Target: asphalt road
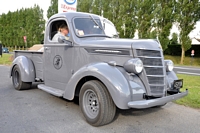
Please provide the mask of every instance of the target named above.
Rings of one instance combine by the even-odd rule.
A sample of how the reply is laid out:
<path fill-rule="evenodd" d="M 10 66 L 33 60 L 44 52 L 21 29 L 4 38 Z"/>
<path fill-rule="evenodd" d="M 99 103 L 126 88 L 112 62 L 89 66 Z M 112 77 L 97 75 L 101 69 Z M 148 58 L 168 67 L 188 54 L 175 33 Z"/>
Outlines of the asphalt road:
<path fill-rule="evenodd" d="M 30 90 L 18 91 L 13 88 L 11 81 L 9 77 L 9 66 L 0 66 L 0 133 L 67 133 L 124 133 L 199 133 L 200 127 L 200 110 L 194 109 L 188 107 L 177 105 L 173 103 L 169 103 L 161 108 L 153 108 L 138 110 L 133 109 L 127 110 L 118 110 L 115 118 L 113 122 L 107 125 L 99 127 L 93 127 L 86 123 L 82 114 L 80 111 L 77 100 L 72 101 L 68 101 L 54 96 L 36 88 L 36 84 Z"/>
<path fill-rule="evenodd" d="M 180 74 L 184 74 L 193 75 L 200 76 L 200 68 L 196 67 L 189 67 L 179 66 L 175 66 L 174 69 L 175 72 Z"/>

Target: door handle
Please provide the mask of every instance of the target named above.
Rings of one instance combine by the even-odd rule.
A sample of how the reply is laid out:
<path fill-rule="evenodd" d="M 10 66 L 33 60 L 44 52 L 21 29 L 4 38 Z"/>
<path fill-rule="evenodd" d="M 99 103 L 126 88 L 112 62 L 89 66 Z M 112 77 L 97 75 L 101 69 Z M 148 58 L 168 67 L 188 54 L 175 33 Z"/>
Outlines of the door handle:
<path fill-rule="evenodd" d="M 45 50 L 49 50 L 49 47 L 45 47 Z"/>

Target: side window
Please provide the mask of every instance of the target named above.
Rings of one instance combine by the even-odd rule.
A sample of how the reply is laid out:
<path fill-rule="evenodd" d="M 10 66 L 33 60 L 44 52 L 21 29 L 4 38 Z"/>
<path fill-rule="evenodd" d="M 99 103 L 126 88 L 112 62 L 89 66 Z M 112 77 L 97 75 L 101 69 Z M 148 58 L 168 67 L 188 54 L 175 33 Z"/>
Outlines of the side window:
<path fill-rule="evenodd" d="M 49 37 L 50 37 L 49 40 L 53 41 L 58 40 L 54 38 L 59 34 L 63 35 L 62 34 L 65 36 L 67 36 L 65 31 L 64 34 L 62 29 L 65 28 L 65 30 L 67 26 L 68 32 L 69 32 L 68 26 L 65 20 L 56 20 L 58 21 L 53 21 L 51 24 L 50 28 L 49 32 L 50 30 Z"/>

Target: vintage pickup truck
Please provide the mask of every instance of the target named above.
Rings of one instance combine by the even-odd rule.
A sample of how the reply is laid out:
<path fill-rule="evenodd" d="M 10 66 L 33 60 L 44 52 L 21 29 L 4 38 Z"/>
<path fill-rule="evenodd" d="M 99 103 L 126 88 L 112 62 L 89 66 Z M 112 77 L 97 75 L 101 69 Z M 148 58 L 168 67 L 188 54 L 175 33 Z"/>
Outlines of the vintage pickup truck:
<path fill-rule="evenodd" d="M 183 82 L 183 80 L 177 78 L 177 77 L 173 70 L 173 62 L 169 60 L 164 60 L 162 48 L 158 40 L 148 39 L 125 39 L 113 38 L 111 33 L 110 37 L 105 33 L 106 21 L 102 21 L 102 17 L 94 14 L 74 12 L 56 14 L 49 19 L 46 27 L 44 39 L 44 52 L 32 51 L 15 51 L 15 58 L 12 64 L 10 74 L 15 89 L 20 90 L 30 88 L 33 82 L 38 82 L 38 88 L 59 97 L 62 97 L 69 100 L 73 100 L 77 95 L 79 98 L 79 106 L 87 122 L 94 126 L 100 126 L 112 122 L 116 112 L 116 108 L 123 109 L 128 109 L 133 108 L 140 109 L 158 106 L 159 107 L 164 105 L 168 102 L 178 99 L 187 95 L 189 91 L 180 92 Z M 70 35 L 68 40 L 60 36 L 57 41 L 52 41 L 52 37 L 57 31 L 57 27 L 63 23 L 68 24 Z"/>

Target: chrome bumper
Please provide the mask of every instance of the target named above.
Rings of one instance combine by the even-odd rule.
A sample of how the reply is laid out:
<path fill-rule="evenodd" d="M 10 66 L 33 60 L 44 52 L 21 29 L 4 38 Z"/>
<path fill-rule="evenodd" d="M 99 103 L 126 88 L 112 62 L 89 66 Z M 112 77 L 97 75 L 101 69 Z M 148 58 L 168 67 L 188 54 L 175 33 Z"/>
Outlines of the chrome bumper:
<path fill-rule="evenodd" d="M 141 109 L 146 108 L 152 107 L 156 106 L 163 105 L 168 102 L 175 100 L 176 100 L 187 95 L 188 93 L 188 91 L 187 88 L 185 92 L 183 92 L 176 94 L 160 98 L 148 100 L 134 101 L 128 102 L 128 107 L 133 108 Z"/>

